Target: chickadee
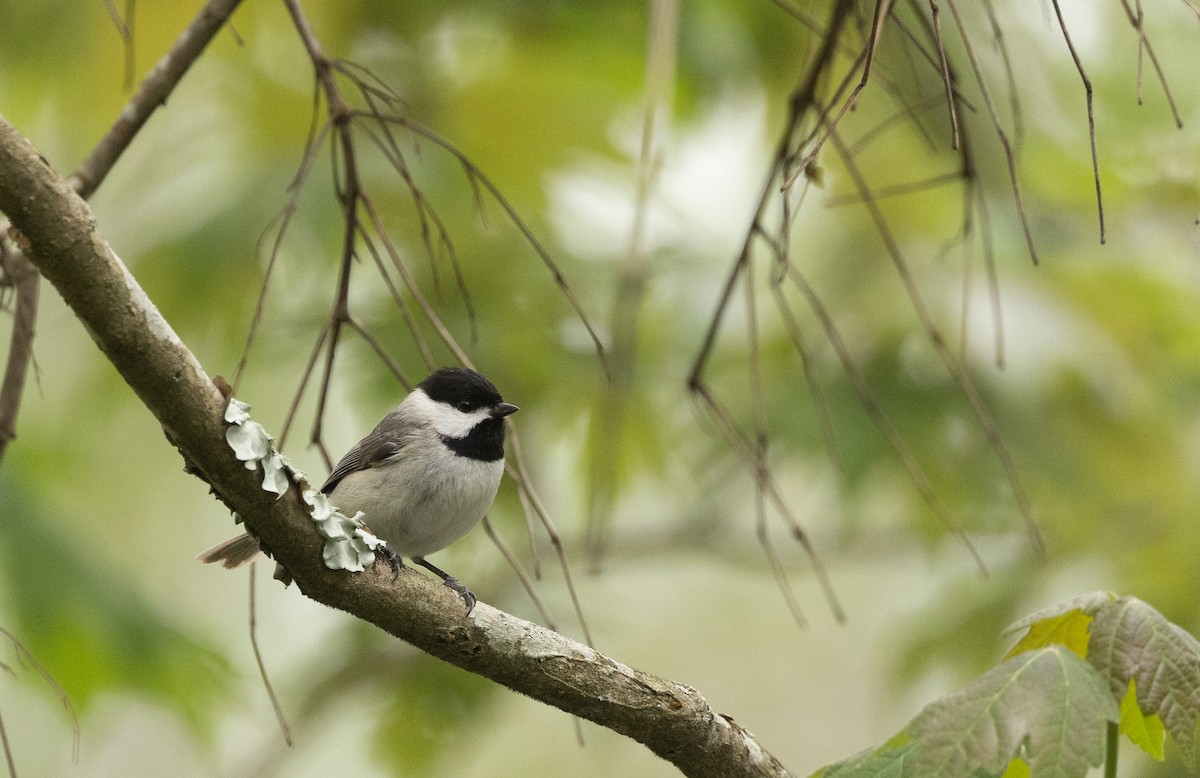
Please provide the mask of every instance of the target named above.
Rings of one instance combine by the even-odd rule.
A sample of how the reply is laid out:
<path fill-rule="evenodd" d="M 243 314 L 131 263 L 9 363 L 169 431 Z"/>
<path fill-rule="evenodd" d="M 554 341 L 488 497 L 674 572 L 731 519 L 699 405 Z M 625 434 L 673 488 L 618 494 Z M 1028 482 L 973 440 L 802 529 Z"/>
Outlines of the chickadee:
<path fill-rule="evenodd" d="M 481 374 L 466 368 L 450 367 L 437 370 L 426 378 L 336 465 L 321 489 L 341 512 L 349 516 L 360 510 L 373 533 L 385 540 L 394 554 L 393 565 L 402 565 L 398 557 L 407 557 L 441 577 L 445 584 L 464 598 L 469 615 L 477 598 L 456 579 L 425 560 L 425 556 L 444 548 L 464 535 L 482 519 L 497 493 L 504 466 L 504 419 L 519 408 L 504 401 L 495 386 Z M 201 553 L 197 558 L 206 563 L 219 562 L 232 569 L 254 558 L 261 551 L 256 540 L 245 533 Z"/>

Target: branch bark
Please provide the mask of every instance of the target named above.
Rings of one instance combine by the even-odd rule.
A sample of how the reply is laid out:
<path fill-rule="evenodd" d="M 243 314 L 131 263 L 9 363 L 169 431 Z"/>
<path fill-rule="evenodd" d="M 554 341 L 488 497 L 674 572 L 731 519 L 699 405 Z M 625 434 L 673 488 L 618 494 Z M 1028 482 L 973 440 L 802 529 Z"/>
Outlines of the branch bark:
<path fill-rule="evenodd" d="M 15 129 L 0 116 L 0 209 L 25 238 L 28 256 L 71 307 L 100 348 L 155 417 L 192 471 L 263 540 L 307 597 L 363 619 L 438 658 L 639 741 L 690 776 L 788 776 L 786 769 L 734 721 L 717 713 L 695 689 L 637 671 L 564 636 L 480 603 L 468 619 L 455 595 L 431 579 L 406 570 L 393 582 L 390 571 L 372 570 L 359 574 L 328 570 L 321 560 L 322 543 L 294 488 L 280 499 L 260 488 L 260 476 L 235 459 L 225 439 L 224 397 L 100 234 L 88 206 Z"/>

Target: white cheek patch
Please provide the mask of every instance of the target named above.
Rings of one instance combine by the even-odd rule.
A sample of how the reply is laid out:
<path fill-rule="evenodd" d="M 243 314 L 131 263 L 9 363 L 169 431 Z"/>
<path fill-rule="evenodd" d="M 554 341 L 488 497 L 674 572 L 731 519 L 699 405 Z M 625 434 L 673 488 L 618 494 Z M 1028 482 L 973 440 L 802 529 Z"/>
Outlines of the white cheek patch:
<path fill-rule="evenodd" d="M 463 438 L 479 423 L 489 418 L 490 412 L 488 408 L 481 408 L 469 413 L 464 413 L 444 403 L 433 401 L 421 390 L 412 393 L 406 401 L 413 406 L 414 414 L 419 418 L 428 419 L 435 432 L 444 437 Z"/>

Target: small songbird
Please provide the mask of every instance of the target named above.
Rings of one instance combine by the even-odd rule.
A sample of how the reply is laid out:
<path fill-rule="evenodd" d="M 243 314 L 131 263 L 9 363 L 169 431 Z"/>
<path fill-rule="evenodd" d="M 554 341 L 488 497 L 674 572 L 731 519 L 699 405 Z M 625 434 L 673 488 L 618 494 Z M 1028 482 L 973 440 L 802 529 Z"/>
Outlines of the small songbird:
<path fill-rule="evenodd" d="M 495 386 L 477 371 L 451 366 L 431 373 L 338 462 L 321 489 L 345 516 L 362 510 L 365 524 L 392 549 L 396 565 L 404 556 L 436 574 L 466 601 L 468 615 L 477 601 L 473 593 L 454 578 L 423 558 L 444 548 L 467 533 L 481 520 L 495 498 L 504 468 L 504 419 L 519 408 L 504 401 Z M 197 556 L 203 563 L 220 562 L 232 569 L 254 558 L 260 551 L 257 541 L 245 533 L 215 546 Z"/>

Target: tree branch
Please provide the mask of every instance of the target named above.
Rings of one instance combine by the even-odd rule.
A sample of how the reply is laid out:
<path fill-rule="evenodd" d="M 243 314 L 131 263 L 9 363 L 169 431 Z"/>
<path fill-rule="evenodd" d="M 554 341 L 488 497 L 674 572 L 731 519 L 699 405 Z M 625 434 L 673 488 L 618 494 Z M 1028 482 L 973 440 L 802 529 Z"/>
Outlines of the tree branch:
<path fill-rule="evenodd" d="M 185 74 L 228 20 L 241 0 L 209 0 L 143 81 L 108 131 L 71 178 L 70 185 L 85 199 L 90 198 L 135 136 L 156 109 L 163 104 Z M 39 298 L 39 276 L 37 270 L 21 253 L 20 249 L 2 243 L 8 225 L 0 223 L 0 287 L 10 283 L 15 289 L 14 323 L 10 341 L 9 355 L 0 388 L 0 461 L 5 454 L 8 442 L 16 436 L 16 419 L 33 353 L 33 341 Z M 129 34 L 128 28 L 123 28 L 123 38 Z"/>
<path fill-rule="evenodd" d="M 393 581 L 390 572 L 371 570 L 360 575 L 330 570 L 321 562 L 321 541 L 294 488 L 279 499 L 259 486 L 260 474 L 248 470 L 233 456 L 225 438 L 224 397 L 101 236 L 86 204 L 6 120 L 0 119 L 0 207 L 28 242 L 27 256 L 53 284 L 118 371 L 160 423 L 195 475 L 207 482 L 219 498 L 242 517 L 309 598 L 346 611 L 439 658 L 539 700 L 632 737 L 691 776 L 787 776 L 787 770 L 735 722 L 715 712 L 701 695 L 691 688 L 637 671 L 566 637 L 480 603 L 470 617 L 464 617 L 457 597 L 432 579 L 408 570 Z"/>
<path fill-rule="evenodd" d="M 187 71 L 229 19 L 241 0 L 209 0 L 184 30 L 171 48 L 156 64 L 140 85 L 138 91 L 126 105 L 117 120 L 72 176 L 71 183 L 84 199 L 89 198 L 141 128 L 157 108 L 163 104 Z"/>

